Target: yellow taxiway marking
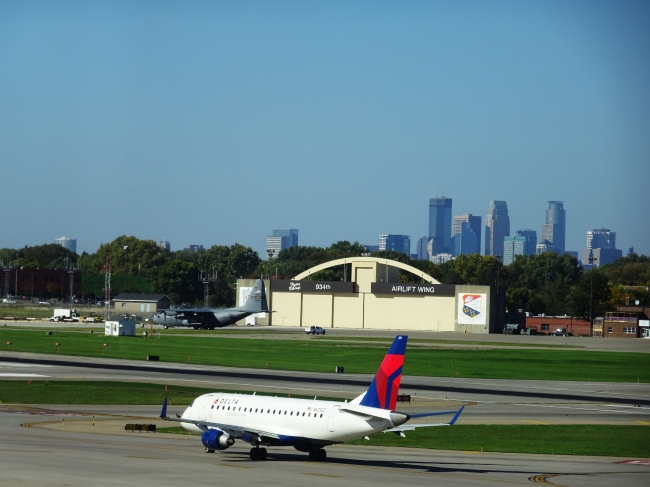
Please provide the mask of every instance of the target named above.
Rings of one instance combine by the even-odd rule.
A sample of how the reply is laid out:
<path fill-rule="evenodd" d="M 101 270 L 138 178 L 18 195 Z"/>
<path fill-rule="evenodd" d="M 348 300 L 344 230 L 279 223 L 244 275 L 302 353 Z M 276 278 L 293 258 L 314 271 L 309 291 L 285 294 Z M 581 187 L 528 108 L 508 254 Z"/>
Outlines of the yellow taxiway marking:
<path fill-rule="evenodd" d="M 650 422 L 638 420 L 636 422 L 643 425 L 650 426 Z"/>
<path fill-rule="evenodd" d="M 520 420 L 521 422 L 528 423 L 544 425 L 548 425 L 550 423 L 537 421 L 531 420 Z"/>

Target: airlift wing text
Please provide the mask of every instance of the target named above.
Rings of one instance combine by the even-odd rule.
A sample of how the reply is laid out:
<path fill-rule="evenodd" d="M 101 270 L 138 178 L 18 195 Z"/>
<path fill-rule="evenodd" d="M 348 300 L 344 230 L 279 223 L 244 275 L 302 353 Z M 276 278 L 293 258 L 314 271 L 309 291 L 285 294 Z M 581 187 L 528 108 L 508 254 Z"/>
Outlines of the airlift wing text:
<path fill-rule="evenodd" d="M 398 294 L 402 295 L 406 294 L 413 295 L 428 295 L 450 297 L 455 296 L 455 285 L 431 284 L 428 283 L 424 284 L 390 283 L 376 282 L 371 284 L 371 293 L 376 294 Z"/>

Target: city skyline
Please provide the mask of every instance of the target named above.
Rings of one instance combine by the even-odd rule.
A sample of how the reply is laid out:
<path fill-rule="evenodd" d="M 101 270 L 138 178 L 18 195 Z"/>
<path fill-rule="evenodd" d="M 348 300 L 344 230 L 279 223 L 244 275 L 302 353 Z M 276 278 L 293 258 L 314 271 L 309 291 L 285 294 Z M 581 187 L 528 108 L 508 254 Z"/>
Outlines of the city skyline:
<path fill-rule="evenodd" d="M 637 223 L 647 220 L 650 197 L 644 185 L 650 178 L 650 30 L 650 4 L 576 0 L 572 2 L 354 2 L 256 3 L 255 9 L 240 3 L 87 3 L 64 1 L 51 4 L 2 2 L 0 51 L 0 163 L 6 183 L 1 192 L 10 209 L 4 212 L 0 249 L 39 245 L 65 234 L 77 239 L 77 252 L 92 252 L 121 235 L 168 242 L 175 251 L 200 241 L 204 246 L 242 244 L 265 256 L 265 238 L 275 222 L 289 222 L 301 231 L 301 245 L 328 246 L 339 240 L 374 242 L 381 233 L 410 235 L 414 240 L 428 233 L 425 200 L 439 193 L 454 199 L 454 214 L 484 215 L 490 200 L 508 201 L 511 229 L 532 228 L 540 234 L 548 201 L 563 201 L 568 213 L 564 248 L 581 252 L 587 230 L 613 227 L 619 247 L 650 255 L 650 227 Z"/>

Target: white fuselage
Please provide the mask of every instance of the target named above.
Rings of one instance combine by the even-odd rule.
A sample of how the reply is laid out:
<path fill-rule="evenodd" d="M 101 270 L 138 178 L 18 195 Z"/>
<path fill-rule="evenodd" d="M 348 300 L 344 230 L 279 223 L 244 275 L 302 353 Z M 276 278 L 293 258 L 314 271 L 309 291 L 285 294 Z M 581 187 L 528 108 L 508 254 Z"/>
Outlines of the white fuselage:
<path fill-rule="evenodd" d="M 198 397 L 183 413 L 182 418 L 236 426 L 246 429 L 265 431 L 279 436 L 284 444 L 299 439 L 313 440 L 324 443 L 337 443 L 355 439 L 394 427 L 390 419 L 390 411 L 364 407 L 343 402 L 275 397 L 240 394 L 210 393 Z M 195 424 L 181 423 L 189 431 L 202 432 Z"/>

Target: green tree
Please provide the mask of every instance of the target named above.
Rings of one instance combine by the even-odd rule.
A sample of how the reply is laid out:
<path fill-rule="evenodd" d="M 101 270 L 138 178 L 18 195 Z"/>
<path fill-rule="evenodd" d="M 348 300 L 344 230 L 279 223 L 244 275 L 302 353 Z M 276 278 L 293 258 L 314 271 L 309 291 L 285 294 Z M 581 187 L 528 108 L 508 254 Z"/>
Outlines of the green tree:
<path fill-rule="evenodd" d="M 202 300 L 203 292 L 203 287 L 198 281 L 198 269 L 195 264 L 177 259 L 173 259 L 168 261 L 162 265 L 151 268 L 148 272 L 148 279 L 154 292 L 161 293 L 169 295 L 171 293 L 178 295 L 180 300 L 185 303 L 194 303 L 198 300 Z"/>

